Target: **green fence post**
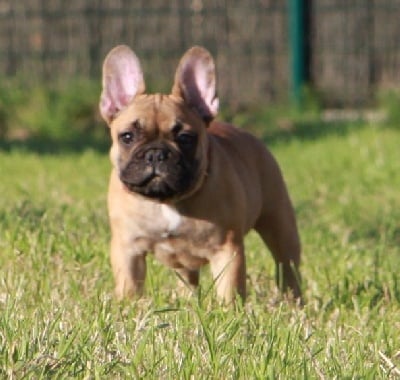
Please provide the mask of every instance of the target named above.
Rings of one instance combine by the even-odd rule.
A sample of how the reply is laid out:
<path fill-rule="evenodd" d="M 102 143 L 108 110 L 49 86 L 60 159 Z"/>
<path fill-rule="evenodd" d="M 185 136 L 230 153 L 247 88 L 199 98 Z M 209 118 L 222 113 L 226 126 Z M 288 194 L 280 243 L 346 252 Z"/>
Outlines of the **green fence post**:
<path fill-rule="evenodd" d="M 296 106 L 301 106 L 302 94 L 302 90 L 306 79 L 305 50 L 305 25 L 304 21 L 305 9 L 305 0 L 288 0 L 289 18 L 289 38 L 290 60 L 290 97 Z"/>

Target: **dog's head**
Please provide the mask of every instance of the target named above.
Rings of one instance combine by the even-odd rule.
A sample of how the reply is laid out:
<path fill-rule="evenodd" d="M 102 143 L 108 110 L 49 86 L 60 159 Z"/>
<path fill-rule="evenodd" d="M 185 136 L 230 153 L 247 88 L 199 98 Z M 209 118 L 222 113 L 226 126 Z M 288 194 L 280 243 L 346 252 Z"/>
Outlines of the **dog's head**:
<path fill-rule="evenodd" d="M 117 46 L 107 56 L 103 65 L 103 89 L 100 101 L 100 111 L 102 116 L 109 125 L 113 142 L 110 154 L 112 163 L 118 172 L 120 179 L 128 190 L 155 199 L 166 201 L 182 198 L 200 186 L 206 173 L 208 145 L 206 127 L 218 112 L 218 100 L 216 93 L 215 66 L 210 53 L 202 47 L 193 47 L 183 56 L 176 71 L 174 84 L 170 95 L 156 94 L 147 95 L 140 63 L 133 51 L 128 46 Z"/>

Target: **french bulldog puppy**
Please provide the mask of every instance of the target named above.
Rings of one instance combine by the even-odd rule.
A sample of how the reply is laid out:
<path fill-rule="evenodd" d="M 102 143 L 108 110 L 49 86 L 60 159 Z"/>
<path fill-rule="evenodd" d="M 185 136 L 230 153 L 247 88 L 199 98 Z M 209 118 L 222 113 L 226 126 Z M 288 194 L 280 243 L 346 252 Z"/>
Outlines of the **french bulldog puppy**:
<path fill-rule="evenodd" d="M 146 94 L 143 74 L 139 60 L 129 47 L 120 45 L 114 48 L 107 56 L 103 65 L 102 91 L 99 108 L 102 116 L 109 126 L 112 138 L 110 156 L 113 167 L 109 186 L 108 205 L 112 236 L 111 247 L 111 262 L 115 280 L 115 291 L 118 298 L 140 294 L 146 278 L 146 255 L 151 252 L 160 261 L 175 270 L 183 281 L 194 287 L 199 283 L 199 267 L 209 263 L 218 295 L 224 303 L 232 303 L 238 294 L 243 300 L 246 295 L 246 264 L 244 248 L 244 237 L 251 228 L 256 230 L 270 250 L 276 263 L 277 281 L 281 289 L 290 291 L 295 298 L 301 297 L 298 268 L 300 261 L 300 245 L 294 212 L 281 172 L 275 160 L 264 144 L 248 133 L 229 124 L 213 120 L 217 114 L 219 103 L 216 93 L 215 65 L 211 53 L 197 45 L 186 52 L 178 65 L 171 94 Z"/>

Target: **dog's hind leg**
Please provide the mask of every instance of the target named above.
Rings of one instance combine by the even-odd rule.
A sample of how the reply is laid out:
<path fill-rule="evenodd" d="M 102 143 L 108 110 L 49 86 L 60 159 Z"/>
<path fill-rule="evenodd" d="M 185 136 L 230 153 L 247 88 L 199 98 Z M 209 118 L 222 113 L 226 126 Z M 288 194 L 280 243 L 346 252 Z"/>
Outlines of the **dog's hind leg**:
<path fill-rule="evenodd" d="M 196 290 L 199 284 L 199 270 L 192 270 L 185 268 L 178 268 L 180 269 L 175 269 L 175 272 L 178 278 L 178 280 L 179 292 L 186 296 L 190 295 L 195 290 Z"/>
<path fill-rule="evenodd" d="M 255 229 L 268 247 L 272 254 L 276 264 L 276 280 L 280 289 L 285 292 L 290 290 L 295 298 L 301 298 L 300 276 L 299 271 L 301 249 L 300 242 L 293 208 L 290 202 L 289 197 L 276 204 L 273 207 L 268 213 L 264 213 L 258 220 L 255 226 Z"/>
<path fill-rule="evenodd" d="M 178 268 L 180 269 L 175 269 L 175 273 L 176 272 L 181 284 L 191 288 L 195 288 L 198 286 L 199 282 L 199 270 L 191 270 L 184 268 Z"/>

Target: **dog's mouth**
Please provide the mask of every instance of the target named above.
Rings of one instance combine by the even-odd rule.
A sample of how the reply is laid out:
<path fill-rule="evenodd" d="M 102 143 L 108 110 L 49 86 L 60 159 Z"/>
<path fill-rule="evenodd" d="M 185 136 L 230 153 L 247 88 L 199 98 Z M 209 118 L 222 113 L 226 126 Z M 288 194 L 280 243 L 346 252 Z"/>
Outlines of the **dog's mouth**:
<path fill-rule="evenodd" d="M 120 171 L 120 178 L 126 189 L 131 192 L 138 193 L 146 197 L 162 201 L 177 198 L 189 190 L 195 181 L 197 174 L 197 164 L 194 163 L 189 166 L 182 163 L 170 166 L 165 165 L 153 166 L 148 165 L 144 166 L 140 163 L 131 163 L 125 170 Z"/>
<path fill-rule="evenodd" d="M 154 172 L 149 175 L 137 183 L 122 179 L 121 180 L 128 191 L 141 194 L 143 196 L 163 201 L 174 197 L 180 192 L 175 188 L 174 184 L 169 181 L 164 175 L 156 174 L 158 173 Z"/>
<path fill-rule="evenodd" d="M 138 150 L 129 156 L 127 161 L 120 161 L 119 165 L 120 169 L 120 179 L 128 191 L 141 194 L 146 197 L 162 201 L 176 199 L 190 190 L 196 180 L 198 171 L 198 161 L 192 157 L 186 157 L 180 152 L 164 144 L 155 143 Z"/>

